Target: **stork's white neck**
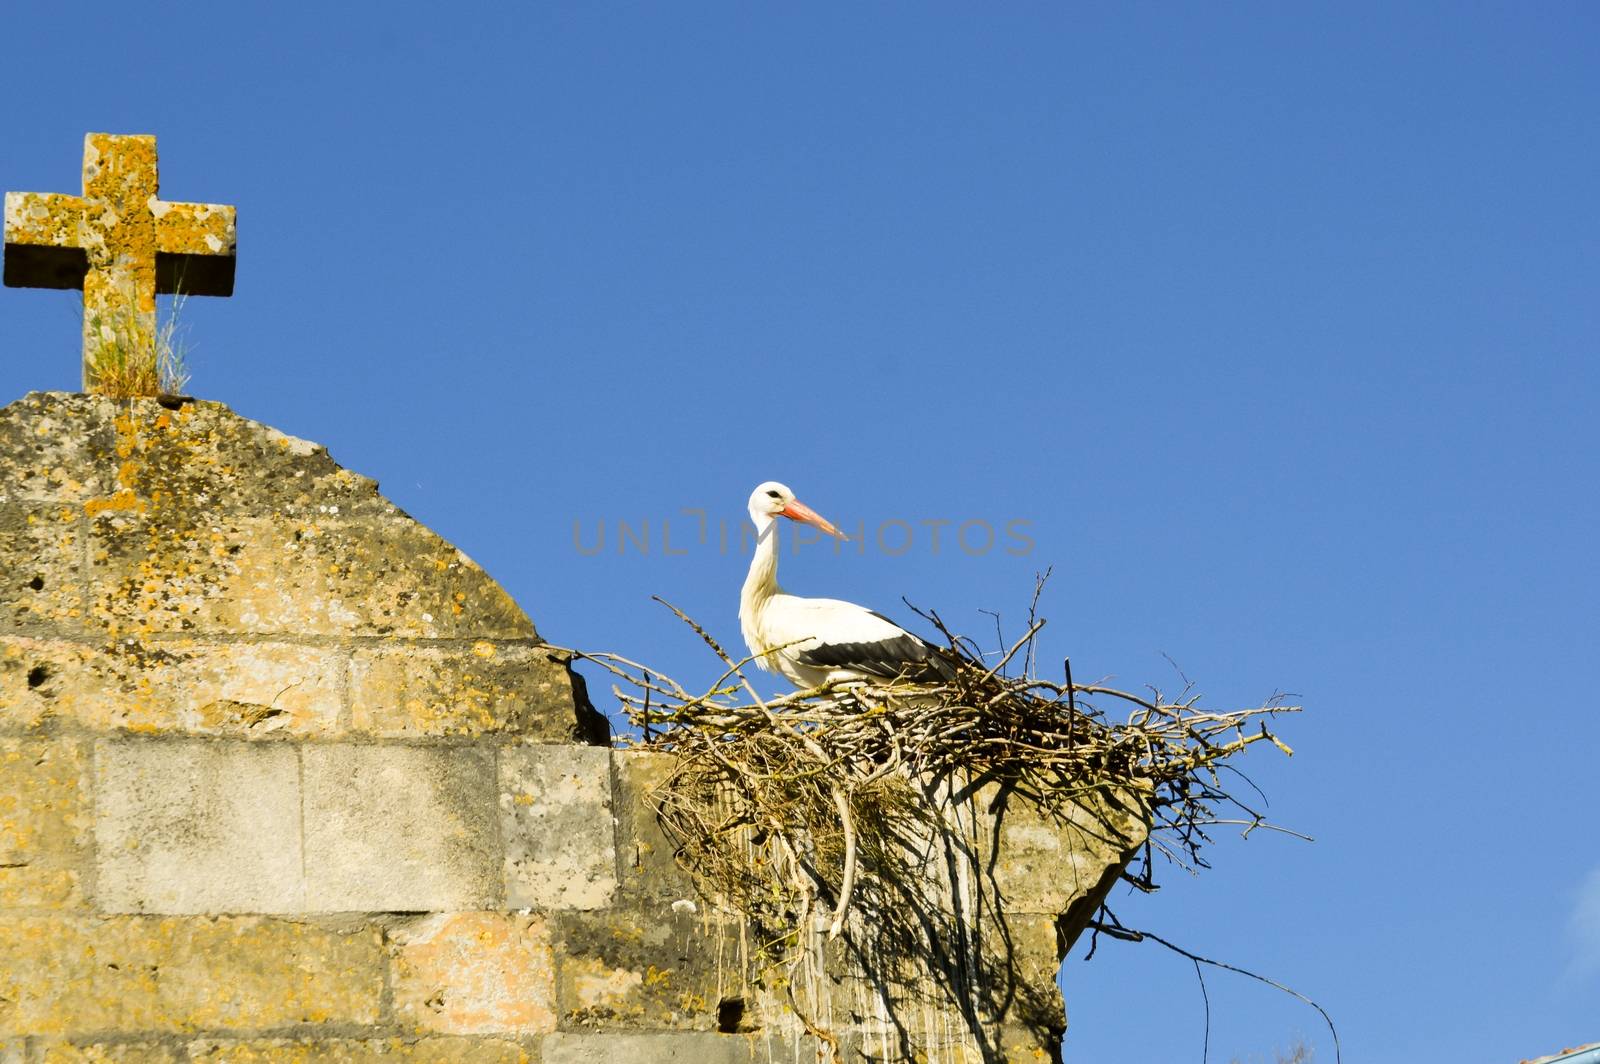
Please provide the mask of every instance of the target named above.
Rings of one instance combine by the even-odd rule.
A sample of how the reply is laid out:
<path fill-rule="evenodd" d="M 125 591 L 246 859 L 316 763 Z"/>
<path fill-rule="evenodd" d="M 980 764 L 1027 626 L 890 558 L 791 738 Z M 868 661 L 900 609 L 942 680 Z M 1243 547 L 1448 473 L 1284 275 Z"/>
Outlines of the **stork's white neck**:
<path fill-rule="evenodd" d="M 752 654 L 760 654 L 767 648 L 760 632 L 760 613 L 770 599 L 781 591 L 777 581 L 778 545 L 778 532 L 775 517 L 768 513 L 752 512 L 750 516 L 756 528 L 756 539 L 753 557 L 741 591 L 739 616 L 744 639 Z M 757 658 L 762 667 L 767 667 L 765 659 Z"/>

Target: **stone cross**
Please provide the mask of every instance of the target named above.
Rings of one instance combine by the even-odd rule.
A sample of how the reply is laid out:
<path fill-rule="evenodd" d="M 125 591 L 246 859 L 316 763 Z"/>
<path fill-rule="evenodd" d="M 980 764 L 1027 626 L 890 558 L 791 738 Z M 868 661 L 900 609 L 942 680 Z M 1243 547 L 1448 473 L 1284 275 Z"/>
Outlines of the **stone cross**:
<path fill-rule="evenodd" d="M 116 347 L 119 358 L 147 367 L 155 380 L 156 348 L 155 296 L 159 294 L 232 295 L 235 269 L 236 213 L 232 206 L 160 201 L 155 136 L 90 133 L 85 138 L 82 195 L 7 192 L 4 201 L 4 284 L 8 286 L 83 290 L 84 390 L 100 390 L 97 370 L 108 344 Z"/>

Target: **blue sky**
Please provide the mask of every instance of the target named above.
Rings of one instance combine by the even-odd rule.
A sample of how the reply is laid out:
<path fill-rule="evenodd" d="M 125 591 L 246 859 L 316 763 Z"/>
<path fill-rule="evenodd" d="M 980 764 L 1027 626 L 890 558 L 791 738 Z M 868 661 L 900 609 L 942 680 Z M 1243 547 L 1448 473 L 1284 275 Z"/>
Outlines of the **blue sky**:
<path fill-rule="evenodd" d="M 1174 686 L 1173 658 L 1217 706 L 1295 691 L 1308 711 L 1282 728 L 1297 754 L 1248 759 L 1278 821 L 1317 838 L 1223 838 L 1199 878 L 1169 869 L 1160 895 L 1116 900 L 1123 920 L 1298 988 L 1334 1014 L 1349 1061 L 1513 1060 L 1600 1036 L 1600 854 L 1595 821 L 1596 520 L 1600 217 L 1600 10 L 1581 4 L 1099 5 L 451 5 L 447 13 L 393 5 L 78 5 L 67 47 L 60 10 L 9 4 L 0 79 L 0 187 L 74 193 L 86 130 L 158 134 L 165 198 L 237 203 L 241 236 L 237 295 L 185 306 L 195 393 L 328 447 L 501 579 L 553 643 L 619 651 L 694 681 L 715 665 L 649 595 L 668 597 L 733 644 L 744 558 L 716 543 L 757 481 L 781 478 L 826 516 L 909 549 L 785 554 L 782 577 L 793 591 L 851 598 L 908 618 L 902 595 L 980 634 L 995 609 L 1016 629 L 1037 571 L 1053 565 L 1045 656 L 1071 655 L 1076 676 Z M 1155 946 L 1105 943 L 1094 961 L 1067 960 L 1068 1061 L 1200 1060 L 1203 1014 L 1193 968 Z M 0 292 L 0 400 L 77 385 L 77 303 L 69 293 Z M 1333 1059 L 1315 1013 L 1254 982 L 1210 972 L 1212 1060 L 1261 1061 L 1300 1038 Z M 649 521 L 651 551 L 617 547 L 617 524 Z"/>

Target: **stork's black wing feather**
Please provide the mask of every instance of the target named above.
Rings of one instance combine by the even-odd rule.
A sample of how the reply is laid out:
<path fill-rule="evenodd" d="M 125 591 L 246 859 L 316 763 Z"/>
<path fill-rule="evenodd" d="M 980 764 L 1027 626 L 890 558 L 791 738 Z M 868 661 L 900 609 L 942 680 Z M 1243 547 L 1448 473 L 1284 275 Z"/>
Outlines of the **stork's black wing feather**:
<path fill-rule="evenodd" d="M 912 634 L 907 633 L 901 636 L 873 642 L 822 644 L 797 654 L 797 660 L 805 665 L 824 668 L 844 668 L 887 680 L 901 679 L 922 682 L 952 681 L 956 674 L 955 667 L 939 650 Z"/>

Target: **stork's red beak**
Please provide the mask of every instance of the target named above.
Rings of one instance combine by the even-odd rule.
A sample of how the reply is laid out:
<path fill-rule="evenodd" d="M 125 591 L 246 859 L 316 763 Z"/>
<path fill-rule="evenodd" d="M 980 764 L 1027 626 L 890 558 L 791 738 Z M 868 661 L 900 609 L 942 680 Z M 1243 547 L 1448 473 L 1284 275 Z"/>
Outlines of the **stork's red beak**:
<path fill-rule="evenodd" d="M 832 524 L 798 500 L 793 500 L 779 513 L 792 519 L 813 525 L 828 534 L 843 540 L 848 540 L 848 536 L 840 531 Z"/>

